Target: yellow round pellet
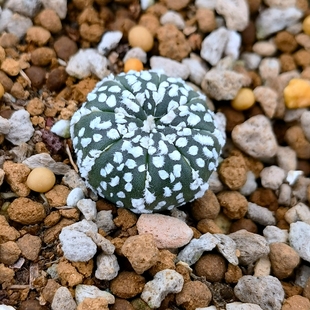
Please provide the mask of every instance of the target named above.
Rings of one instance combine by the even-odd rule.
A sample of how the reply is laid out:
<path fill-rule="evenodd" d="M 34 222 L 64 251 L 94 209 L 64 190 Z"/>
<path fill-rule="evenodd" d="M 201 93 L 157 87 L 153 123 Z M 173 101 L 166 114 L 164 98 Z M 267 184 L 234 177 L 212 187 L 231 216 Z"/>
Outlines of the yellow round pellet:
<path fill-rule="evenodd" d="M 129 30 L 128 36 L 128 40 L 131 47 L 139 47 L 145 51 L 146 52 L 150 51 L 152 48 L 154 43 L 154 39 L 151 33 L 147 28 L 143 26 L 138 25 L 133 27 Z"/>
<path fill-rule="evenodd" d="M 231 105 L 235 110 L 239 110 L 240 111 L 248 109 L 254 105 L 255 101 L 255 97 L 253 91 L 249 88 L 241 88 L 238 92 L 235 98 L 231 101 Z"/>
<path fill-rule="evenodd" d="M 303 22 L 302 25 L 303 30 L 305 34 L 310 35 L 310 15 L 306 17 Z"/>
<path fill-rule="evenodd" d="M 126 73 L 131 70 L 138 71 L 142 71 L 143 69 L 143 64 L 140 59 L 134 58 L 130 58 L 125 62 L 124 67 L 124 72 Z"/>
<path fill-rule="evenodd" d="M 0 98 L 2 98 L 5 92 L 3 85 L 0 83 Z"/>
<path fill-rule="evenodd" d="M 50 169 L 43 167 L 37 167 L 32 170 L 28 176 L 27 179 L 26 183 L 28 187 L 32 190 L 37 192 L 44 193 L 50 190 L 54 185 L 56 181 L 55 175 L 54 174 Z"/>

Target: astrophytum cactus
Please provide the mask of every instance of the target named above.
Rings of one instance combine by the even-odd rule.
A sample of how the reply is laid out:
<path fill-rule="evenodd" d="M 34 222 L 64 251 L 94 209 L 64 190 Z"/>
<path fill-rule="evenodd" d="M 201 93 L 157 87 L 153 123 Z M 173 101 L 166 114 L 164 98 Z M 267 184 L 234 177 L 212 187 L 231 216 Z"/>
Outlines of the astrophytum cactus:
<path fill-rule="evenodd" d="M 70 126 L 71 135 L 80 173 L 90 188 L 96 193 L 119 206 L 127 208 L 136 213 L 147 213 L 168 210 L 186 203 L 202 196 L 208 188 L 208 179 L 217 166 L 219 154 L 224 143 L 224 139 L 214 119 L 214 113 L 207 108 L 205 96 L 195 91 L 182 80 L 151 71 L 131 72 L 116 76 L 110 75 L 98 83 L 93 91 L 87 95 L 87 100 L 77 112 L 73 115 Z"/>

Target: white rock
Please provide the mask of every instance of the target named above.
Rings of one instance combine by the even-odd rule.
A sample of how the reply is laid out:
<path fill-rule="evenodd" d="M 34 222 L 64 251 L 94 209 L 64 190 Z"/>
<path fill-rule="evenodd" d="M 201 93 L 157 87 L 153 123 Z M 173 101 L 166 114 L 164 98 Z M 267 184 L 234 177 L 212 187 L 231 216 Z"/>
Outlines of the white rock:
<path fill-rule="evenodd" d="M 78 187 L 77 187 L 70 191 L 70 192 L 67 198 L 66 202 L 67 206 L 72 207 L 76 207 L 79 200 L 84 199 L 85 197 L 84 193 L 82 189 Z"/>
<path fill-rule="evenodd" d="M 95 222 L 98 228 L 98 229 L 102 229 L 104 231 L 108 234 L 113 230 L 116 229 L 116 226 L 113 220 L 113 215 L 111 210 L 106 210 L 108 211 L 103 210 L 98 212 L 96 217 Z"/>
<path fill-rule="evenodd" d="M 230 56 L 235 60 L 237 60 L 239 58 L 241 42 L 242 41 L 241 36 L 238 32 L 233 30 L 229 30 L 227 42 L 224 51 L 224 55 L 229 56 Z"/>
<path fill-rule="evenodd" d="M 70 129 L 69 131 L 70 126 L 70 122 L 71 121 L 62 119 L 58 121 L 52 126 L 51 131 L 52 132 L 59 136 L 63 138 L 69 138 L 70 136 Z"/>
<path fill-rule="evenodd" d="M 147 61 L 147 53 L 139 47 L 134 47 L 130 49 L 129 49 L 125 55 L 123 59 L 123 62 L 125 62 L 129 59 L 131 58 L 135 58 L 139 59 L 142 63 L 146 63 Z"/>
<path fill-rule="evenodd" d="M 228 29 L 240 31 L 243 31 L 247 26 L 249 22 L 249 9 L 248 4 L 246 0 L 217 0 L 216 3 L 216 8 L 215 8 L 218 14 L 223 15 Z"/>
<path fill-rule="evenodd" d="M 254 203 L 250 202 L 248 202 L 248 206 L 247 217 L 253 221 L 257 223 L 265 226 L 270 225 L 275 225 L 276 223 L 276 219 L 273 212 L 264 207 L 262 207 Z"/>
<path fill-rule="evenodd" d="M 257 115 L 247 119 L 244 123 L 235 126 L 232 132 L 232 138 L 235 145 L 247 154 L 255 158 L 263 160 L 269 159 L 275 156 L 278 147 L 276 139 L 269 119 L 263 115 Z"/>
<path fill-rule="evenodd" d="M 301 176 L 298 177 L 297 181 L 293 184 L 292 189 L 292 194 L 296 197 L 293 197 L 297 199 L 297 201 L 306 202 L 308 198 L 307 197 L 307 189 L 309 185 L 310 187 L 310 178 L 305 177 L 301 175 Z"/>
<path fill-rule="evenodd" d="M 303 113 L 308 110 L 304 109 L 300 108 L 301 109 L 286 109 L 284 117 L 284 121 L 286 122 L 299 121 Z"/>
<path fill-rule="evenodd" d="M 277 48 L 274 42 L 272 41 L 256 41 L 258 42 L 254 43 L 252 48 L 254 53 L 264 57 L 272 56 L 276 53 L 277 49 Z"/>
<path fill-rule="evenodd" d="M 238 264 L 238 259 L 236 255 L 236 251 L 237 251 L 236 247 L 236 243 L 228 236 L 223 234 L 214 234 L 214 237 L 219 240 L 219 242 L 216 246 L 219 252 L 225 257 L 227 261 L 233 265 L 237 266 Z"/>
<path fill-rule="evenodd" d="M 0 116 L 0 134 L 4 134 L 5 135 L 9 133 L 10 129 L 10 121 L 7 119 Z"/>
<path fill-rule="evenodd" d="M 67 288 L 63 286 L 59 288 L 58 288 L 53 298 L 53 300 L 51 306 L 52 310 L 75 310 L 77 306 L 68 288 Z"/>
<path fill-rule="evenodd" d="M 291 205 L 292 191 L 291 187 L 288 184 L 284 183 L 280 186 L 278 194 L 278 201 L 279 205 L 289 206 Z"/>
<path fill-rule="evenodd" d="M 177 28 L 181 30 L 184 29 L 185 25 L 185 22 L 181 14 L 177 12 L 171 10 L 167 10 L 160 18 L 160 22 L 162 25 L 169 24 L 174 24 Z"/>
<path fill-rule="evenodd" d="M 240 252 L 239 261 L 240 265 L 250 265 L 257 261 L 261 257 L 269 253 L 269 246 L 265 238 L 257 234 L 252 233 L 247 231 L 243 229 L 233 233 L 229 234 L 229 235 L 235 242 Z"/>
<path fill-rule="evenodd" d="M 64 253 L 65 258 L 71 261 L 78 262 L 86 262 L 93 258 L 97 251 L 97 247 L 93 240 L 84 233 L 79 231 L 67 229 L 65 226 L 59 236 L 59 239 L 62 245 L 62 249 Z"/>
<path fill-rule="evenodd" d="M 268 36 L 298 22 L 303 15 L 302 11 L 294 7 L 284 8 L 286 9 L 272 7 L 264 9 L 260 12 L 258 18 L 256 19 L 257 39 L 263 39 Z"/>
<path fill-rule="evenodd" d="M 40 0 L 44 7 L 44 8 L 53 9 L 58 15 L 61 19 L 64 19 L 66 17 L 67 13 L 67 0 Z"/>
<path fill-rule="evenodd" d="M 294 223 L 298 221 L 301 221 L 306 223 L 310 225 L 310 210 L 309 206 L 308 206 L 302 202 L 299 202 L 291 208 L 285 213 L 284 217 L 285 219 L 289 224 Z"/>
<path fill-rule="evenodd" d="M 259 102 L 264 112 L 267 117 L 272 118 L 274 115 L 276 111 L 278 104 L 278 93 L 273 89 L 267 86 L 257 86 L 253 91 L 255 98 L 256 101 Z"/>
<path fill-rule="evenodd" d="M 115 250 L 115 246 L 107 239 L 98 233 L 94 233 L 90 231 L 85 234 L 90 237 L 98 247 L 100 247 L 103 253 L 109 255 L 113 254 Z"/>
<path fill-rule="evenodd" d="M 81 188 L 85 196 L 86 195 L 87 195 L 88 190 L 87 189 L 85 183 L 76 171 L 72 169 L 71 169 L 65 173 L 63 178 L 62 181 L 62 182 L 70 188 L 73 189 L 77 187 Z"/>
<path fill-rule="evenodd" d="M 255 277 L 266 276 L 270 275 L 271 269 L 271 263 L 269 258 L 268 255 L 264 255 L 256 261 L 254 268 L 254 274 L 253 274 Z"/>
<path fill-rule="evenodd" d="M 266 57 L 261 60 L 258 70 L 263 81 L 270 80 L 272 80 L 278 77 L 279 74 L 281 69 L 281 65 L 279 59 L 274 57 Z"/>
<path fill-rule="evenodd" d="M 299 178 L 299 177 L 303 175 L 303 171 L 299 170 L 291 170 L 287 172 L 286 182 L 288 182 L 288 184 L 292 186 L 293 185 L 296 183 Z"/>
<path fill-rule="evenodd" d="M 100 42 L 98 45 L 97 49 L 100 54 L 105 56 L 106 55 L 113 49 L 118 45 L 123 35 L 122 32 L 118 31 L 109 31 L 105 33 L 104 33 Z"/>
<path fill-rule="evenodd" d="M 101 55 L 94 49 L 88 48 L 90 49 L 80 50 L 74 55 L 70 58 L 66 68 L 66 72 L 70 75 L 80 79 L 84 78 L 88 76 L 92 73 L 101 79 L 108 75 L 109 71 L 107 68 L 108 62 L 107 58 Z"/>
<path fill-rule="evenodd" d="M 244 76 L 236 72 L 228 70 L 221 70 L 214 68 L 207 72 L 201 84 L 201 86 L 205 93 L 210 97 L 217 100 L 231 100 L 235 98 L 237 93 L 243 85 L 244 81 Z"/>
<path fill-rule="evenodd" d="M 247 175 L 247 178 L 245 183 L 240 190 L 239 190 L 242 195 L 247 196 L 248 196 L 256 190 L 257 186 L 256 178 L 254 173 L 252 171 L 248 171 L 246 175 Z"/>
<path fill-rule="evenodd" d="M 241 58 L 244 62 L 245 63 L 245 67 L 249 70 L 256 70 L 258 67 L 261 61 L 262 57 L 256 54 L 256 53 L 249 52 L 245 52 L 241 54 Z"/>
<path fill-rule="evenodd" d="M 213 31 L 207 36 L 205 38 L 202 42 L 201 46 L 201 50 L 200 54 L 203 59 L 207 61 L 213 66 L 217 64 L 221 58 L 226 46 L 228 39 L 229 35 L 229 32 L 225 27 L 221 27 Z"/>
<path fill-rule="evenodd" d="M 267 6 L 272 7 L 276 7 L 283 8 L 292 7 L 296 6 L 296 0 L 264 0 L 264 2 Z"/>
<path fill-rule="evenodd" d="M 227 120 L 225 114 L 221 112 L 218 112 L 214 114 L 214 121 L 221 135 L 219 138 L 219 136 L 217 137 L 221 145 L 224 145 L 226 141 L 226 128 Z"/>
<path fill-rule="evenodd" d="M 213 172 L 210 177 L 208 181 L 209 185 L 209 189 L 213 191 L 215 193 L 217 193 L 223 190 L 224 188 L 224 186 L 222 182 L 220 181 L 219 176 L 217 171 L 213 171 Z"/>
<path fill-rule="evenodd" d="M 234 303 L 230 303 L 226 304 L 226 310 L 263 310 L 259 305 L 251 303 L 246 303 L 236 302 L 232 302 Z"/>
<path fill-rule="evenodd" d="M 103 254 L 105 253 L 100 253 L 97 257 L 97 268 L 95 272 L 95 277 L 100 280 L 106 280 L 110 281 L 116 277 L 120 268 L 118 263 L 117 258 L 114 254 L 109 255 Z"/>
<path fill-rule="evenodd" d="M 286 147 L 279 146 L 276 154 L 278 166 L 287 172 L 291 170 L 296 170 L 297 168 L 297 156 L 295 150 L 294 150 L 288 146 L 284 146 Z"/>
<path fill-rule="evenodd" d="M 8 9 L 3 9 L 2 12 L 0 7 L 0 32 L 2 33 L 7 27 L 12 18 L 13 13 L 12 11 Z"/>
<path fill-rule="evenodd" d="M 146 10 L 146 9 L 154 4 L 154 0 L 140 0 L 140 5 L 142 10 Z"/>
<path fill-rule="evenodd" d="M 157 56 L 152 56 L 150 59 L 150 65 L 152 69 L 157 70 L 162 70 L 166 73 L 165 74 L 171 77 L 179 77 L 185 80 L 189 77 L 190 72 L 187 66 L 186 65 L 171 59 L 165 57 Z"/>
<path fill-rule="evenodd" d="M 310 142 L 310 111 L 304 111 L 301 116 L 300 121 L 301 126 L 303 130 L 304 134 L 309 142 Z"/>
<path fill-rule="evenodd" d="M 75 293 L 75 299 L 78 306 L 85 298 L 97 298 L 102 297 L 106 299 L 109 305 L 110 304 L 114 304 L 115 302 L 115 297 L 110 293 L 109 292 L 100 290 L 99 288 L 93 285 L 87 285 L 79 284 L 76 286 Z"/>
<path fill-rule="evenodd" d="M 212 10 L 214 10 L 215 9 L 217 0 L 195 0 L 195 7 L 200 8 L 206 8 Z"/>
<path fill-rule="evenodd" d="M 208 233 L 201 235 L 199 239 L 192 239 L 191 242 L 180 251 L 177 257 L 178 261 L 181 261 L 186 263 L 190 266 L 197 262 L 202 255 L 204 251 L 210 251 L 216 247 L 219 242 L 219 239 L 215 238 L 212 234 Z"/>
<path fill-rule="evenodd" d="M 13 34 L 19 38 L 20 39 L 24 36 L 29 28 L 33 26 L 32 20 L 29 18 L 24 16 L 17 13 L 16 13 L 12 15 L 10 20 L 8 23 L 6 28 L 9 33 Z"/>
<path fill-rule="evenodd" d="M 30 114 L 25 110 L 21 109 L 13 113 L 10 119 L 9 118 L 10 126 L 10 130 L 5 136 L 6 139 L 15 145 L 19 145 L 30 140 L 34 132 L 34 129 L 30 120 Z"/>
<path fill-rule="evenodd" d="M 94 222 L 83 219 L 83 220 L 70 225 L 63 228 L 64 231 L 64 229 L 69 230 L 73 230 L 78 231 L 83 233 L 87 233 L 87 232 L 91 231 L 95 233 L 96 233 L 98 229 L 97 228 L 96 224 Z"/>
<path fill-rule="evenodd" d="M 276 226 L 266 226 L 263 231 L 263 234 L 269 244 L 276 242 L 288 243 L 288 231 L 285 229 L 281 229 Z"/>
<path fill-rule="evenodd" d="M 12 11 L 23 15 L 29 17 L 33 17 L 38 11 L 40 7 L 41 1 L 39 0 L 22 0 L 24 1 L 16 0 L 8 0 L 5 4 L 5 8 L 11 9 Z"/>
<path fill-rule="evenodd" d="M 265 188 L 269 188 L 273 190 L 277 190 L 281 185 L 285 179 L 286 177 L 286 172 L 281 168 L 277 166 L 273 165 L 272 166 L 266 167 L 260 172 L 260 176 L 262 185 Z"/>
<path fill-rule="evenodd" d="M 247 275 L 240 278 L 237 284 L 234 289 L 234 292 L 238 299 L 243 302 L 257 304 L 265 310 L 280 310 L 282 307 L 282 303 L 284 299 L 284 291 L 282 287 L 281 283 L 276 277 L 270 276 L 255 277 L 250 275 Z"/>
<path fill-rule="evenodd" d="M 199 86 L 208 70 L 207 66 L 205 65 L 201 59 L 193 58 L 185 58 L 182 60 L 182 64 L 185 64 L 188 68 L 190 72 L 189 77 L 190 81 Z"/>
<path fill-rule="evenodd" d="M 77 202 L 77 207 L 82 213 L 87 221 L 95 220 L 97 214 L 96 203 L 96 202 L 90 199 L 82 199 Z"/>
<path fill-rule="evenodd" d="M 145 284 L 144 288 L 141 295 L 141 299 L 147 303 L 150 308 L 156 308 L 160 307 L 161 303 L 166 296 L 171 293 L 179 293 L 182 289 L 184 282 L 183 276 L 174 270 L 170 269 L 165 269 L 156 273 L 153 279 Z"/>
<path fill-rule="evenodd" d="M 298 253 L 301 258 L 308 262 L 310 262 L 310 242 L 309 244 L 310 236 L 310 225 L 306 223 L 299 221 L 296 222 L 291 224 L 290 223 L 289 240 L 290 246 Z"/>
<path fill-rule="evenodd" d="M 11 306 L 4 305 L 0 305 L 0 310 L 15 310 L 15 308 Z"/>

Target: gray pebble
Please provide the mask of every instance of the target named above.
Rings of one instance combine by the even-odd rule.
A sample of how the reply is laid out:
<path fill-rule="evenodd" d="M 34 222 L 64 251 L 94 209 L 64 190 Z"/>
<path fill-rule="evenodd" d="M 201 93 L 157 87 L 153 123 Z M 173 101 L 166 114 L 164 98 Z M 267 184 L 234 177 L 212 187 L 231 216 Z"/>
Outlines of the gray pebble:
<path fill-rule="evenodd" d="M 266 167 L 260 172 L 260 176 L 262 185 L 264 188 L 268 188 L 273 190 L 277 190 L 281 185 L 285 179 L 286 177 L 286 172 L 278 166 L 272 165 L 273 166 Z"/>
<path fill-rule="evenodd" d="M 310 262 L 310 242 L 309 244 L 310 236 L 310 225 L 306 223 L 299 221 L 296 222 L 291 224 L 290 225 L 289 238 L 289 242 L 292 248 L 298 253 L 301 258 L 308 262 Z"/>
<path fill-rule="evenodd" d="M 12 17 L 13 13 L 10 9 L 3 9 L 2 11 L 0 7 L 0 32 L 2 33 L 6 28 Z"/>
<path fill-rule="evenodd" d="M 108 304 L 114 304 L 115 302 L 115 297 L 110 293 L 109 292 L 100 290 L 99 288 L 93 285 L 89 285 L 79 284 L 76 286 L 75 293 L 75 298 L 78 306 L 85 298 L 98 298 L 102 297 L 107 300 Z"/>
<path fill-rule="evenodd" d="M 287 172 L 291 170 L 296 170 L 297 168 L 297 158 L 296 151 L 291 148 L 288 146 L 279 146 L 277 151 L 276 155 L 278 166 Z"/>
<path fill-rule="evenodd" d="M 236 244 L 229 236 L 222 234 L 214 234 L 214 237 L 218 239 L 220 241 L 219 242 L 216 246 L 218 250 L 227 260 L 227 261 L 233 265 L 237 266 L 238 264 L 238 259 L 236 255 Z"/>
<path fill-rule="evenodd" d="M 123 59 L 123 62 L 125 62 L 129 59 L 131 58 L 135 58 L 139 59 L 142 63 L 146 63 L 147 61 L 147 53 L 139 47 L 134 47 L 130 49 L 129 49 L 127 53 L 125 55 Z"/>
<path fill-rule="evenodd" d="M 254 263 L 261 257 L 269 253 L 269 246 L 265 238 L 257 234 L 252 233 L 247 231 L 243 229 L 233 233 L 228 236 L 234 240 L 240 252 L 239 263 L 246 266 Z"/>
<path fill-rule="evenodd" d="M 256 190 L 257 186 L 256 178 L 255 174 L 251 171 L 248 171 L 246 175 L 247 177 L 245 184 L 244 184 L 240 190 L 240 193 L 245 196 L 249 196 L 251 194 Z"/>
<path fill-rule="evenodd" d="M 6 28 L 9 33 L 13 34 L 19 38 L 20 39 L 25 35 L 27 31 L 33 24 L 31 19 L 22 15 L 16 13 L 12 15 L 10 20 L 7 24 L 7 26 Z"/>
<path fill-rule="evenodd" d="M 189 77 L 190 81 L 199 86 L 208 70 L 207 66 L 205 65 L 201 59 L 195 58 L 186 58 L 182 60 L 182 64 L 185 64 L 188 68 L 190 72 Z"/>
<path fill-rule="evenodd" d="M 303 130 L 304 134 L 309 142 L 310 142 L 310 111 L 304 111 L 302 115 L 301 116 L 300 120 L 301 126 Z"/>
<path fill-rule="evenodd" d="M 249 70 L 256 70 L 258 67 L 261 61 L 262 57 L 256 54 L 256 53 L 249 52 L 245 52 L 241 54 L 241 58 L 244 62 L 245 63 L 245 67 Z"/>
<path fill-rule="evenodd" d="M 258 70 L 259 68 L 260 77 L 261 77 L 263 81 L 270 80 L 272 80 L 278 77 L 281 69 L 281 65 L 279 60 L 278 58 L 270 57 L 265 57 L 267 58 L 263 58 L 262 61 L 261 60 Z"/>
<path fill-rule="evenodd" d="M 274 213 L 264 207 L 262 207 L 254 203 L 250 202 L 248 202 L 248 206 L 247 217 L 253 221 L 261 225 L 267 226 L 268 225 L 275 225 L 276 223 L 276 219 Z"/>
<path fill-rule="evenodd" d="M 114 254 L 109 255 L 103 254 L 105 253 L 100 253 L 97 257 L 97 268 L 95 272 L 95 277 L 100 280 L 106 280 L 110 281 L 116 277 L 120 268 L 118 263 L 117 258 Z"/>
<path fill-rule="evenodd" d="M 237 284 L 234 289 L 234 292 L 238 299 L 244 302 L 257 304 L 264 310 L 280 310 L 284 299 L 284 291 L 282 287 L 281 283 L 276 277 L 270 276 L 266 276 L 256 277 L 249 275 L 247 275 L 240 278 Z"/>
<path fill-rule="evenodd" d="M 278 193 L 278 203 L 281 205 L 286 206 L 290 206 L 291 204 L 292 195 L 292 191 L 291 186 L 285 183 L 283 183 L 280 187 Z"/>
<path fill-rule="evenodd" d="M 10 124 L 9 120 L 0 116 L 0 134 L 4 134 L 4 135 L 9 133 L 10 129 Z"/>
<path fill-rule="evenodd" d="M 310 277 L 310 266 L 303 264 L 302 265 L 298 267 L 297 272 L 296 270 L 295 284 L 300 286 L 300 287 L 304 288 L 307 282 Z"/>
<path fill-rule="evenodd" d="M 113 49 L 118 45 L 123 35 L 124 34 L 120 31 L 109 31 L 105 33 L 104 34 L 100 42 L 98 45 L 97 49 L 100 54 L 105 56 L 106 55 Z"/>
<path fill-rule="evenodd" d="M 100 229 L 101 229 L 108 234 L 113 230 L 117 227 L 116 226 L 113 220 L 113 215 L 111 210 L 106 210 L 108 211 L 103 210 L 98 212 L 96 217 L 95 222 L 99 230 Z"/>
<path fill-rule="evenodd" d="M 263 231 L 263 234 L 269 244 L 276 242 L 280 242 L 287 243 L 288 241 L 288 231 L 284 229 L 281 229 L 276 226 L 275 226 L 269 225 L 271 226 L 266 226 Z"/>
<path fill-rule="evenodd" d="M 308 206 L 302 202 L 298 202 L 297 204 L 292 207 L 286 212 L 284 216 L 286 221 L 290 224 L 295 222 L 300 221 L 304 222 L 310 225 L 310 211 L 309 206 Z"/>
<path fill-rule="evenodd" d="M 115 250 L 115 246 L 107 239 L 98 233 L 95 233 L 90 231 L 85 234 L 90 237 L 98 247 L 100 247 L 103 253 L 109 255 L 113 254 Z"/>
<path fill-rule="evenodd" d="M 95 220 L 97 214 L 96 203 L 96 202 L 90 199 L 82 199 L 77 202 L 77 207 L 82 213 L 86 220 L 89 221 Z"/>
<path fill-rule="evenodd" d="M 234 303 L 230 303 L 226 304 L 226 310 L 262 310 L 262 309 L 259 305 L 251 303 L 246 303 L 236 302 L 232 302 Z"/>
<path fill-rule="evenodd" d="M 23 15 L 29 17 L 33 17 L 38 11 L 40 7 L 41 3 L 41 1 L 39 0 L 22 0 L 24 1 L 16 0 L 8 0 L 5 4 L 5 8 L 6 8 L 10 9 L 15 12 Z"/>
<path fill-rule="evenodd" d="M 68 288 L 63 286 L 58 288 L 53 298 L 52 304 L 51 305 L 51 309 L 54 310 L 75 310 L 77 306 Z"/>
<path fill-rule="evenodd" d="M 62 182 L 70 188 L 73 189 L 77 187 L 81 189 L 86 196 L 88 191 L 84 182 L 77 172 L 75 170 L 71 169 L 65 173 L 63 178 L 62 181 Z"/>
<path fill-rule="evenodd" d="M 169 10 L 163 14 L 160 18 L 160 23 L 163 25 L 167 24 L 171 24 L 175 25 L 178 29 L 182 30 L 185 26 L 185 22 L 181 14 L 177 12 L 170 10 Z"/>
<path fill-rule="evenodd" d="M 85 198 L 84 193 L 82 189 L 78 187 L 77 187 L 70 191 L 70 192 L 67 198 L 66 202 L 67 206 L 72 207 L 76 207 L 79 200 L 83 199 Z"/>
<path fill-rule="evenodd" d="M 67 13 L 67 0 L 40 0 L 43 5 L 45 9 L 53 9 L 58 15 L 61 19 L 64 19 L 66 17 Z"/>

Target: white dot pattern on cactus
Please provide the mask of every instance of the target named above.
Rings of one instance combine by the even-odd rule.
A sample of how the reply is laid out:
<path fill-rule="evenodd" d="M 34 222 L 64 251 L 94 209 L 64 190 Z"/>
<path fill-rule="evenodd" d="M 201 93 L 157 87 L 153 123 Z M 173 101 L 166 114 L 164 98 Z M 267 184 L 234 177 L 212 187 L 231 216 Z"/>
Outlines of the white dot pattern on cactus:
<path fill-rule="evenodd" d="M 110 75 L 98 83 L 93 91 L 87 95 L 87 100 L 77 112 L 73 115 L 70 128 L 73 145 L 77 158 L 77 162 L 81 175 L 92 190 L 118 206 L 127 208 L 136 213 L 145 213 L 158 212 L 182 205 L 202 196 L 208 188 L 208 179 L 218 163 L 218 158 L 225 141 L 215 122 L 213 112 L 208 109 L 206 105 L 207 98 L 202 94 L 195 91 L 182 80 L 178 78 L 173 78 L 157 72 L 149 71 L 135 72 L 131 71 L 126 74 L 122 73 L 117 76 Z"/>

